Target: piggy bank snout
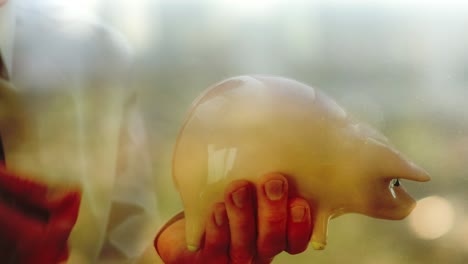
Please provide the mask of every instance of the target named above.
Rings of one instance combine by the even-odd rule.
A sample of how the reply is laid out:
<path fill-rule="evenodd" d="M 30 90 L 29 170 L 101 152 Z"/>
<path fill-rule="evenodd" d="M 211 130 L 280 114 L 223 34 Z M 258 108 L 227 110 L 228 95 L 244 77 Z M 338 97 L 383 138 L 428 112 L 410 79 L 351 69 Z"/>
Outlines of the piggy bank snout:
<path fill-rule="evenodd" d="M 409 194 L 404 187 L 400 179 L 396 178 L 390 179 L 390 178 L 379 182 L 379 188 L 373 188 L 374 192 L 371 196 L 366 198 L 368 202 L 364 207 L 365 211 L 363 213 L 372 217 L 393 220 L 401 220 L 409 215 L 416 205 L 416 201 Z"/>
<path fill-rule="evenodd" d="M 386 219 L 391 220 L 400 220 L 406 218 L 412 211 L 415 207 L 417 202 L 413 199 L 397 203 L 392 206 L 388 207 L 387 208 L 383 207 L 379 210 L 378 214 L 374 215 L 371 214 L 370 216 L 378 218 Z"/>

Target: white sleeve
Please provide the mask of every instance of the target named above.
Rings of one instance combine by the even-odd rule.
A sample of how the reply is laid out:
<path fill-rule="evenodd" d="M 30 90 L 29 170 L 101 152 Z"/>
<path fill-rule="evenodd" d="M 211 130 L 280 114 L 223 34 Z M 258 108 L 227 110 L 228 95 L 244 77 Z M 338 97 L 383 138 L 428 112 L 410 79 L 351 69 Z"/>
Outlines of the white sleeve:
<path fill-rule="evenodd" d="M 115 263 L 155 263 L 141 260 L 149 258 L 157 258 L 153 245 L 159 224 L 156 196 L 155 176 L 152 172 L 148 149 L 146 133 L 142 117 L 138 110 L 136 96 L 132 96 L 125 107 L 117 160 L 117 166 L 111 208 L 105 241 L 99 257 L 98 263 L 104 263 L 108 262 Z"/>
<path fill-rule="evenodd" d="M 111 78 L 115 78 L 123 82 L 128 92 L 123 108 L 117 151 L 115 175 L 110 204 L 110 209 L 102 247 L 96 263 L 126 263 L 141 263 L 141 259 L 150 257 L 155 258 L 156 252 L 153 246 L 153 242 L 159 225 L 156 190 L 156 182 L 152 167 L 144 122 L 140 111 L 136 92 L 129 79 L 133 61 L 133 52 L 123 36 L 108 28 L 109 50 L 111 54 L 108 58 L 112 57 L 118 62 L 113 66 L 119 69 L 112 73 Z M 110 66 L 108 61 L 104 61 L 103 69 Z M 142 263 L 154 263 L 154 261 L 145 261 Z"/>

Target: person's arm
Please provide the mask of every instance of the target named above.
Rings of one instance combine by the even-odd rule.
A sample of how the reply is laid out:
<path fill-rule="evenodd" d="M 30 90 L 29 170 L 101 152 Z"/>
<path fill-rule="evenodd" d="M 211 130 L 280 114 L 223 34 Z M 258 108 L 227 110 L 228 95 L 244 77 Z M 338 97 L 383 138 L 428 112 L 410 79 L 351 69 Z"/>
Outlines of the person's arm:
<path fill-rule="evenodd" d="M 0 259 L 2 263 L 31 264 L 53 264 L 60 263 L 69 257 L 68 238 L 78 216 L 81 194 L 79 190 L 62 187 L 51 187 L 37 181 L 27 180 L 24 176 L 8 171 L 2 163 L 0 169 Z"/>
<path fill-rule="evenodd" d="M 213 205 L 211 218 L 207 220 L 203 245 L 198 251 L 192 252 L 187 249 L 185 238 L 185 222 L 183 217 L 170 223 L 158 236 L 155 240 L 155 247 L 165 263 L 214 263 L 218 264 L 229 263 L 270 263 L 276 255 L 283 251 L 293 254 L 303 252 L 307 247 L 312 231 L 312 218 L 314 213 L 306 201 L 298 197 L 289 197 L 288 192 L 288 182 L 284 176 L 277 174 L 271 174 L 263 176 L 256 185 L 245 181 L 236 181 L 231 183 L 225 191 L 224 203 L 218 203 Z"/>

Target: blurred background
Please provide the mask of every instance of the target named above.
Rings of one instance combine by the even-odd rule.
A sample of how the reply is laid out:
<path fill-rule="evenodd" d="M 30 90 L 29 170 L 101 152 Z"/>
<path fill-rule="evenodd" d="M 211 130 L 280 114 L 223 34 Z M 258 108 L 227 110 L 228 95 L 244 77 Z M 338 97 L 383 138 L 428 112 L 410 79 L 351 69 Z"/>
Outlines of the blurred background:
<path fill-rule="evenodd" d="M 281 255 L 273 263 L 435 263 L 468 263 L 468 105 L 468 5 L 460 1 L 297 1 L 259 0 L 175 1 L 141 0 L 76 0 L 76 5 L 89 9 L 125 35 L 133 47 L 136 58 L 133 84 L 140 92 L 141 108 L 147 125 L 162 218 L 166 219 L 182 208 L 171 178 L 171 155 L 177 132 L 192 100 L 209 85 L 231 76 L 252 73 L 274 74 L 293 78 L 325 91 L 356 117 L 377 127 L 405 154 L 430 172 L 433 178 L 428 184 L 403 183 L 419 201 L 418 207 L 409 218 L 402 221 L 384 221 L 358 215 L 346 215 L 330 222 L 328 249 L 322 252 L 310 250 L 297 256 Z"/>

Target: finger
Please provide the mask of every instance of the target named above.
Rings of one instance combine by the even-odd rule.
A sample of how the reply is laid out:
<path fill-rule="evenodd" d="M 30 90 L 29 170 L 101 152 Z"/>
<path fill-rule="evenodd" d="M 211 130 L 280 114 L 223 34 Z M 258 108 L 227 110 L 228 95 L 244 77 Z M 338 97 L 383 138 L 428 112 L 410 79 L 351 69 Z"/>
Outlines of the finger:
<path fill-rule="evenodd" d="M 263 259 L 267 260 L 272 258 L 281 252 L 286 248 L 286 236 L 288 213 L 288 186 L 287 181 L 284 176 L 275 173 L 263 176 L 259 181 L 256 187 L 258 203 L 258 233 L 257 246 L 258 256 L 261 261 Z"/>
<path fill-rule="evenodd" d="M 59 188 L 49 188 L 47 195 L 43 197 L 42 201 L 38 201 L 43 208 L 50 210 L 52 214 L 59 214 L 66 213 L 65 211 L 69 212 L 76 211 L 79 207 L 80 202 L 81 198 L 81 192 L 79 189 L 70 187 L 61 187 Z"/>
<path fill-rule="evenodd" d="M 230 257 L 232 263 L 250 263 L 252 260 L 255 253 L 256 243 L 256 229 L 255 208 L 253 202 L 254 193 L 252 185 L 246 181 L 235 181 L 228 185 L 225 192 L 225 203 L 229 220 L 231 238 Z"/>
<path fill-rule="evenodd" d="M 49 236 L 55 240 L 59 245 L 66 245 L 67 242 L 72 229 L 77 221 L 80 203 L 81 198 L 81 194 L 78 192 L 71 192 L 61 196 L 58 201 L 55 205 L 54 211 L 52 211 L 50 219 L 48 226 L 48 232 Z"/>
<path fill-rule="evenodd" d="M 50 222 L 63 222 L 65 218 L 67 222 L 66 229 L 73 225 L 78 215 L 79 208 L 81 199 L 81 192 L 69 192 L 67 193 L 60 194 L 61 197 L 53 198 L 52 203 L 53 210 L 51 210 L 51 216 Z M 56 224 L 58 223 L 53 223 Z"/>
<path fill-rule="evenodd" d="M 176 221 L 163 230 L 159 236 L 157 240 L 154 241 L 157 251 L 165 263 L 189 263 L 188 260 L 193 259 L 194 253 L 187 250 L 186 242 L 185 237 L 185 219 L 181 219 Z"/>
<path fill-rule="evenodd" d="M 19 177 L 13 173 L 6 170 L 4 166 L 0 166 L 0 191 L 2 194 L 2 196 L 7 196 L 8 198 L 12 198 L 19 199 L 23 202 L 34 205 L 43 200 L 43 198 L 47 193 L 47 187 L 44 185 L 30 180 L 25 178 Z"/>
<path fill-rule="evenodd" d="M 46 215 L 45 211 L 53 211 L 59 208 L 62 208 L 64 202 L 66 203 L 70 193 L 79 193 L 79 191 L 74 188 L 69 188 L 51 189 L 46 184 L 23 177 L 15 174 L 7 170 L 4 166 L 0 166 L 0 195 L 4 198 L 14 201 L 22 205 L 33 208 L 38 214 Z"/>
<path fill-rule="evenodd" d="M 312 231 L 311 210 L 309 205 L 305 199 L 299 198 L 292 198 L 289 202 L 288 209 L 289 207 L 288 227 L 287 232 L 287 247 L 286 251 L 291 254 L 297 254 L 302 252 L 307 249 Z"/>
<path fill-rule="evenodd" d="M 0 238 L 9 240 L 9 243 L 13 245 L 13 250 L 18 252 L 21 257 L 21 263 L 56 263 L 60 257 L 66 257 L 68 253 L 67 241 L 78 214 L 79 202 L 80 193 L 71 193 L 64 196 L 60 203 L 60 210 L 50 217 L 50 212 L 37 208 L 30 204 L 24 202 L 23 197 L 9 196 L 2 193 L 3 200 L 0 200 Z"/>
<path fill-rule="evenodd" d="M 213 214 L 208 221 L 206 227 L 206 233 L 204 246 L 203 251 L 204 259 L 209 263 L 214 263 L 219 264 L 224 263 L 228 263 L 229 259 L 228 254 L 230 238 L 229 224 L 226 209 L 224 203 L 218 203 L 213 206 Z"/>
<path fill-rule="evenodd" d="M 6 204 L 2 201 L 0 201 L 0 238 L 9 240 L 13 243 L 18 242 L 17 246 L 22 247 L 27 245 L 36 243 L 39 240 L 43 238 L 46 232 L 46 223 L 43 222 L 24 214 L 22 212 L 11 206 Z"/>

